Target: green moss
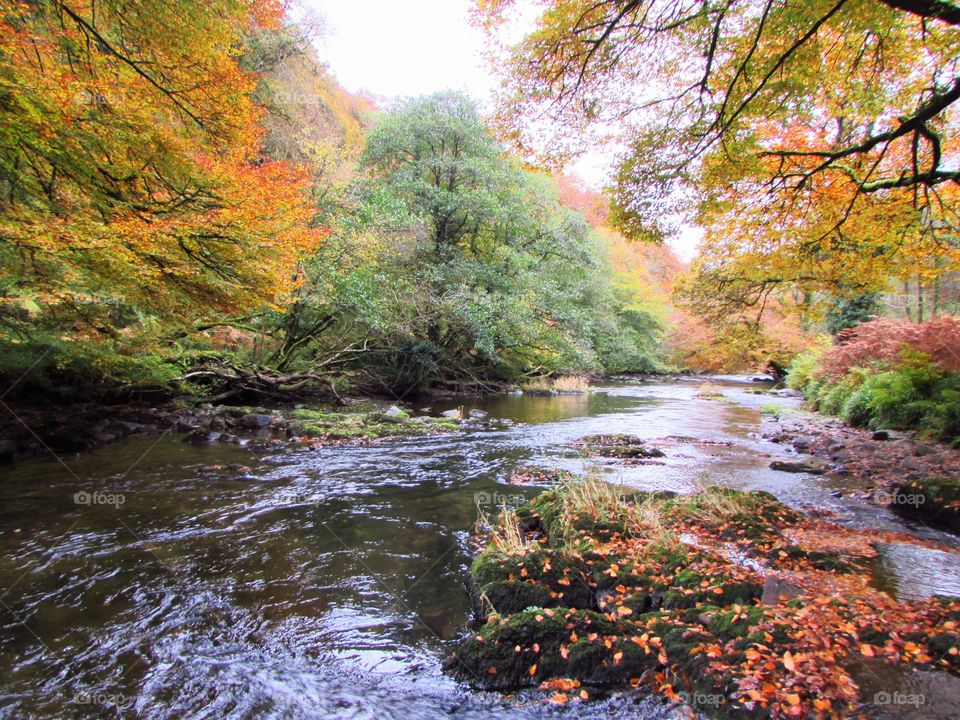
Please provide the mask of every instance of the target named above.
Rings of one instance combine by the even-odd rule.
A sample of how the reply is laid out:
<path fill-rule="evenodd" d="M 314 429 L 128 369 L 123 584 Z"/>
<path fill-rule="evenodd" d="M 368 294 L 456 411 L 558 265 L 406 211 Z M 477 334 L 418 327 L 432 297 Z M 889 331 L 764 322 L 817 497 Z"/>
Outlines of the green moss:
<path fill-rule="evenodd" d="M 325 420 L 335 416 L 330 413 L 321 411 L 305 409 L 296 409 L 289 412 L 287 417 L 298 420 Z"/>
<path fill-rule="evenodd" d="M 583 560 L 572 555 L 535 546 L 527 554 L 511 555 L 486 550 L 473 561 L 471 568 L 472 580 L 481 591 L 489 596 L 491 587 L 499 583 L 533 584 L 545 589 L 549 602 L 544 605 L 580 608 L 593 607 L 593 594 L 588 581 L 589 569 Z M 501 587 L 494 590 L 503 605 L 527 607 L 525 599 L 509 601 L 502 597 Z M 525 598 L 535 592 L 520 587 Z"/>
<path fill-rule="evenodd" d="M 326 435 L 326 428 L 314 423 L 302 423 L 300 431 L 301 435 L 308 437 L 320 437 Z"/>
<path fill-rule="evenodd" d="M 516 613 L 531 607 L 549 607 L 556 604 L 553 599 L 549 588 L 534 582 L 508 582 L 498 581 L 487 584 L 483 590 L 483 598 L 487 604 L 482 609 L 485 614 L 492 612 L 507 615 Z"/>

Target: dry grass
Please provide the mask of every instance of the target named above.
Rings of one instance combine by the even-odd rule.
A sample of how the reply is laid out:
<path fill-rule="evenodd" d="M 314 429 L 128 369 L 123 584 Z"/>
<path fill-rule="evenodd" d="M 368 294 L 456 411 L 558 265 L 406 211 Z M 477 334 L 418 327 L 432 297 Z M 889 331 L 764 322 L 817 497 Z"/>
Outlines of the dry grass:
<path fill-rule="evenodd" d="M 660 502 L 626 489 L 621 485 L 610 484 L 595 474 L 586 477 L 567 480 L 557 489 L 562 500 L 564 517 L 572 517 L 592 515 L 602 522 L 622 523 L 625 530 L 652 538 L 667 532 L 664 526 L 660 506 Z"/>
<path fill-rule="evenodd" d="M 544 377 L 534 379 L 522 386 L 523 391 L 529 393 L 549 393 L 553 392 L 564 393 L 587 393 L 589 386 L 589 382 L 586 377 L 577 375 L 571 375 L 554 378 Z"/>
<path fill-rule="evenodd" d="M 572 375 L 556 378 L 553 383 L 553 388 L 559 392 L 571 392 L 584 393 L 588 391 L 589 383 L 587 378 L 583 376 L 578 376 Z"/>
<path fill-rule="evenodd" d="M 478 506 L 478 527 L 482 525 L 491 529 L 490 543 L 497 551 L 510 554 L 525 552 L 529 544 L 524 534 L 519 528 L 519 518 L 516 512 L 504 505 L 498 514 L 496 522 L 492 521 L 486 513 Z"/>
<path fill-rule="evenodd" d="M 711 522 L 720 522 L 731 517 L 745 512 L 749 512 L 751 508 L 744 502 L 744 495 L 731 495 L 719 492 L 710 492 L 711 489 L 717 489 L 722 487 L 711 480 L 708 475 L 702 475 L 698 478 L 693 494 L 678 497 L 674 502 L 678 505 L 682 505 L 686 514 Z"/>

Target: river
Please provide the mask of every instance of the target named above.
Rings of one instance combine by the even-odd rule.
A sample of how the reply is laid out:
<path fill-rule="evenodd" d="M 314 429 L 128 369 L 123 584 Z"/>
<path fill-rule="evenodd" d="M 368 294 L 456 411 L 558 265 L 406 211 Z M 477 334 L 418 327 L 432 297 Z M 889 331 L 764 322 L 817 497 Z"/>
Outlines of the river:
<path fill-rule="evenodd" d="M 540 397 L 523 395 L 417 404 L 435 414 L 457 406 L 515 423 L 500 429 L 477 427 L 458 435 L 383 441 L 364 446 L 262 450 L 224 445 L 193 446 L 176 437 L 141 437 L 76 456 L 32 461 L 4 471 L 0 491 L 0 619 L 0 717 L 285 718 L 410 718 L 673 717 L 658 700 L 634 693 L 612 695 L 594 702 L 557 708 L 530 694 L 504 698 L 463 688 L 441 674 L 440 664 L 470 621 L 470 604 L 464 584 L 470 559 L 468 538 L 477 520 L 478 502 L 488 513 L 540 491 L 507 483 L 517 465 L 543 465 L 583 472 L 585 462 L 569 444 L 592 433 L 633 433 L 645 438 L 675 437 L 666 444 L 665 464 L 604 467 L 610 481 L 644 488 L 688 491 L 705 482 L 769 491 L 791 506 L 827 508 L 851 525 L 906 531 L 953 543 L 951 536 L 908 526 L 885 510 L 835 496 L 850 485 L 851 479 L 776 472 L 767 466 L 788 451 L 757 436 L 762 404 L 794 405 L 798 401 L 753 394 L 758 384 L 734 377 L 712 379 L 723 388 L 724 401 L 697 398 L 697 380 L 614 383 L 586 395 Z M 888 574 L 894 590 L 901 575 L 894 558 Z M 903 560 L 914 569 L 924 558 Z"/>

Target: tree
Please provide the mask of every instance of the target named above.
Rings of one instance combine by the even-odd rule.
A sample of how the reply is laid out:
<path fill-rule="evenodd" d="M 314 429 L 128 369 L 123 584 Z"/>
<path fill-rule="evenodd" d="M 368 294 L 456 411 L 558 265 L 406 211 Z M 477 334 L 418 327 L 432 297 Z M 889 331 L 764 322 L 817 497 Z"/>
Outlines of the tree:
<path fill-rule="evenodd" d="M 266 160 L 260 154 L 260 112 L 251 98 L 256 79 L 236 62 L 247 37 L 257 29 L 275 27 L 282 12 L 278 2 L 150 0 L 104 2 L 45 0 L 28 3 L 5 0 L 0 7 L 0 296 L 0 327 L 5 342 L 30 343 L 42 335 L 72 344 L 74 353 L 85 351 L 91 339 L 103 338 L 129 350 L 148 337 L 154 342 L 266 305 L 279 306 L 298 282 L 294 265 L 303 252 L 317 245 L 326 231 L 313 227 L 306 173 L 291 164 Z"/>
<path fill-rule="evenodd" d="M 957 153 L 957 101 L 960 96 L 960 19 L 953 3 L 868 0 L 814 0 L 802 3 L 767 0 L 700 2 L 674 0 L 654 2 L 559 0 L 549 3 L 536 28 L 510 54 L 501 121 L 521 147 L 562 160 L 599 136 L 616 142 L 624 153 L 614 181 L 612 220 L 633 237 L 657 240 L 670 233 L 679 213 L 706 228 L 703 252 L 682 295 L 713 321 L 735 320 L 775 304 L 805 309 L 789 295 L 811 298 L 823 290 L 835 296 L 882 291 L 890 279 L 933 264 L 942 275 L 960 268 L 960 248 L 956 245 L 958 170 L 950 159 Z M 482 2 L 480 15 L 491 25 L 511 2 Z M 560 132 L 547 132 L 545 120 L 559 121 Z"/>
<path fill-rule="evenodd" d="M 655 208 L 672 207 L 678 184 L 695 183 L 706 156 L 729 151 L 729 145 L 754 142 L 755 155 L 765 163 L 770 191 L 797 194 L 818 174 L 847 182 L 853 195 L 906 188 L 922 193 L 930 205 L 939 185 L 960 180 L 960 171 L 945 161 L 956 139 L 952 109 L 960 96 L 957 56 L 960 13 L 952 3 L 867 0 L 819 0 L 791 4 L 779 0 L 721 1 L 554 0 L 540 18 L 538 28 L 512 50 L 502 120 L 523 147 L 562 155 L 580 149 L 587 128 L 611 129 L 629 148 L 617 185 L 621 221 L 630 229 L 663 229 L 650 215 Z M 480 0 L 481 17 L 493 28 L 513 0 Z M 811 130 L 804 138 L 762 131 L 772 127 L 788 129 L 798 124 Z M 544 136 L 543 117 L 559 121 L 562 132 Z"/>
<path fill-rule="evenodd" d="M 341 367 L 360 387 L 402 394 L 431 383 L 479 383 L 566 372 L 653 368 L 659 322 L 642 308 L 635 292 L 619 292 L 612 282 L 605 242 L 578 212 L 562 204 L 556 183 L 546 175 L 526 171 L 504 152 L 480 118 L 475 103 L 459 93 L 441 93 L 402 102 L 383 114 L 369 135 L 360 163 L 363 172 L 349 191 L 350 209 L 342 214 L 322 251 L 303 263 L 309 282 L 301 289 L 298 341 L 282 348 L 285 361 L 297 367 Z"/>

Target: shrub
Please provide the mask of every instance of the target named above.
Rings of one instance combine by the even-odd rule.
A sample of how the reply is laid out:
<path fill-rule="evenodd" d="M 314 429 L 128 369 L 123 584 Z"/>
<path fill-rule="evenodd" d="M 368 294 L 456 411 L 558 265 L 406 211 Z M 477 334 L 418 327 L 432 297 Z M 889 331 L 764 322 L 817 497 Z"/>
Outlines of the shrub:
<path fill-rule="evenodd" d="M 800 392 L 810 399 L 815 395 L 819 385 L 819 380 L 822 374 L 818 367 L 821 356 L 831 347 L 830 337 L 822 336 L 813 347 L 795 356 L 787 375 L 786 382 L 787 386 Z"/>
<path fill-rule="evenodd" d="M 944 316 L 921 323 L 887 318 L 880 318 L 860 325 L 849 331 L 842 343 L 828 349 L 822 356 L 818 364 L 819 369 L 833 378 L 841 377 L 854 367 L 883 366 L 889 367 L 898 363 L 912 352 L 925 353 L 938 366 L 944 370 L 960 372 L 960 317 Z"/>
<path fill-rule="evenodd" d="M 853 426 L 911 430 L 955 444 L 960 443 L 960 373 L 949 369 L 951 362 L 917 349 L 914 345 L 900 344 L 894 355 L 890 355 L 887 348 L 876 347 L 879 355 L 872 358 L 859 355 L 861 348 L 851 355 L 846 349 L 831 348 L 825 351 L 815 348 L 797 357 L 788 376 L 788 384 L 803 393 L 815 408 L 826 414 L 839 416 Z M 824 366 L 833 363 L 834 370 L 839 357 L 845 357 L 844 363 L 855 355 L 860 365 L 846 367 L 841 374 L 825 371 Z M 929 332 L 924 330 L 916 336 L 928 339 L 919 344 L 929 344 Z M 943 338 L 944 348 L 951 343 L 950 338 Z"/>

